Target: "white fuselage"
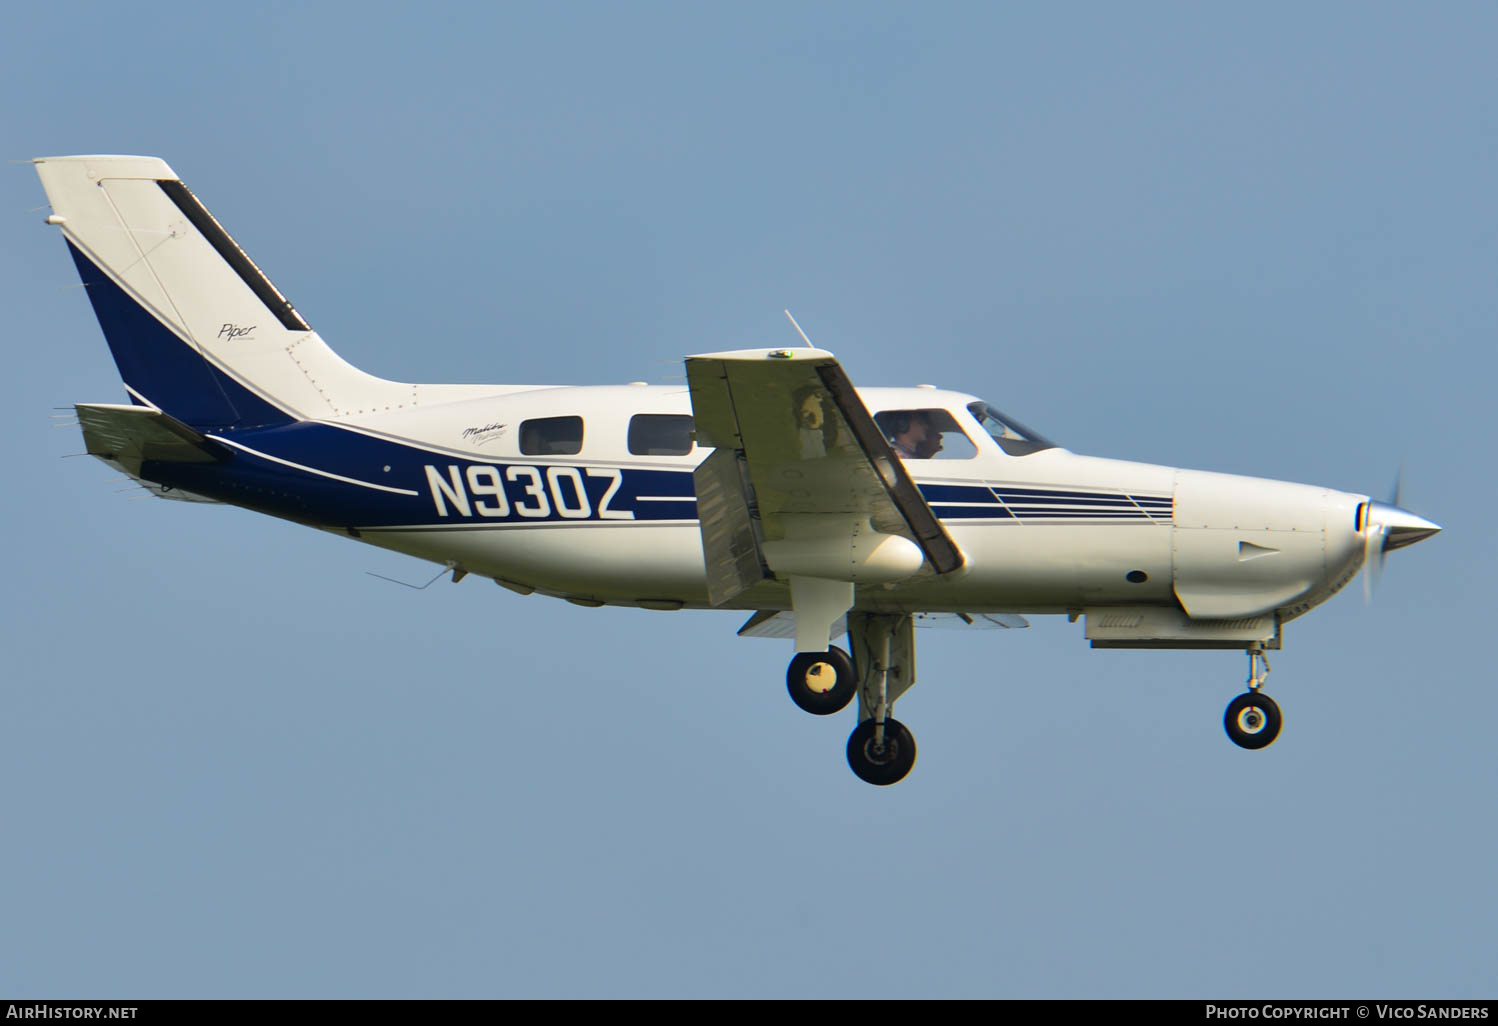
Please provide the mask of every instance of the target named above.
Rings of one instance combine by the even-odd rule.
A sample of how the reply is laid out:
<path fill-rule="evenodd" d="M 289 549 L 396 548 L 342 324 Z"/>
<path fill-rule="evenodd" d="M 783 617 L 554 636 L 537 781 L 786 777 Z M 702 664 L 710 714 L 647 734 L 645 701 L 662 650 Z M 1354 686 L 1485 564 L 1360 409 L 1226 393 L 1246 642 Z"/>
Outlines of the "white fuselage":
<path fill-rule="evenodd" d="M 1287 620 L 1333 594 L 1363 563 L 1356 509 L 1367 497 L 1302 485 L 1077 455 L 1059 447 L 1011 456 L 981 429 L 967 409 L 975 397 L 936 389 L 860 389 L 869 412 L 914 407 L 946 409 L 974 444 L 967 458 L 906 459 L 906 466 L 966 558 L 962 572 L 859 588 L 857 608 L 896 611 L 1066 613 L 1111 606 L 1181 606 L 1195 618 L 1226 619 L 1274 613 Z M 338 428 L 415 446 L 423 462 L 373 474 L 371 479 L 422 492 L 428 516 L 398 525 L 355 525 L 362 540 L 494 578 L 507 585 L 579 601 L 664 608 L 708 606 L 701 539 L 692 507 L 690 473 L 709 451 L 696 446 L 683 455 L 642 455 L 628 451 L 628 423 L 637 414 L 691 415 L 686 388 L 627 386 L 536 388 L 434 406 L 340 418 Z M 529 420 L 580 416 L 584 431 L 575 455 L 522 453 L 519 426 Z M 737 608 L 789 609 L 788 591 L 778 582 L 764 582 L 730 604 Z M 682 483 L 655 496 L 609 486 L 643 470 L 678 477 Z"/>

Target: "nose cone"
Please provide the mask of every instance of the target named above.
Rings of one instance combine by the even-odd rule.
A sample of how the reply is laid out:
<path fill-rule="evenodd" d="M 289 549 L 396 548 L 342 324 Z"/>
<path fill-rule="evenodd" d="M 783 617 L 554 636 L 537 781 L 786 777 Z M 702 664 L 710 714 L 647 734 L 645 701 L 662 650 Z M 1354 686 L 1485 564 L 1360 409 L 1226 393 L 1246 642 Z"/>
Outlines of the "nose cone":
<path fill-rule="evenodd" d="M 1391 504 L 1370 500 L 1367 515 L 1367 522 L 1382 526 L 1385 536 L 1383 551 L 1390 551 L 1408 546 L 1439 533 L 1442 529 L 1440 525 L 1407 510 Z"/>

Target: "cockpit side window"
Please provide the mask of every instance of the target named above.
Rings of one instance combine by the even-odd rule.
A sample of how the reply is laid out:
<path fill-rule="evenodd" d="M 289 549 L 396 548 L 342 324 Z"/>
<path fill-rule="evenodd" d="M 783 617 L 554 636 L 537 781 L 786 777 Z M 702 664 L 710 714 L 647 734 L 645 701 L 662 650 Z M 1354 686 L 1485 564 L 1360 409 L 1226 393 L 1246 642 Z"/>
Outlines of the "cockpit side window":
<path fill-rule="evenodd" d="M 627 436 L 628 451 L 634 455 L 669 456 L 689 454 L 693 446 L 693 418 L 689 415 L 638 414 L 630 418 Z"/>
<path fill-rule="evenodd" d="M 892 449 L 904 460 L 917 459 L 973 459 L 976 455 L 977 449 L 948 410 L 937 408 L 882 411 L 874 416 L 875 423 L 889 441 Z"/>
<path fill-rule="evenodd" d="M 521 422 L 519 433 L 520 452 L 525 455 L 575 455 L 581 451 L 584 430 L 582 417 L 577 416 L 557 417 L 532 419 Z"/>

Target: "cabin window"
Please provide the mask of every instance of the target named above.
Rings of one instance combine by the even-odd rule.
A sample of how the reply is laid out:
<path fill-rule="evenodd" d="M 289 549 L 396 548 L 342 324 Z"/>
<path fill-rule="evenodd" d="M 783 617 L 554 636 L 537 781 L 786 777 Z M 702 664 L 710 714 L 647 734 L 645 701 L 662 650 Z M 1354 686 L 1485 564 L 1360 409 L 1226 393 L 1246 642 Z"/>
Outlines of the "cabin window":
<path fill-rule="evenodd" d="M 630 418 L 627 437 L 628 451 L 634 455 L 666 456 L 687 455 L 693 447 L 693 418 L 689 415 L 666 415 L 640 414 Z"/>
<path fill-rule="evenodd" d="M 519 446 L 522 454 L 543 456 L 558 455 L 575 455 L 581 451 L 583 436 L 583 419 L 578 416 L 527 419 L 521 423 L 519 431 Z"/>
<path fill-rule="evenodd" d="M 949 411 L 937 408 L 882 411 L 874 416 L 875 423 L 890 443 L 892 449 L 903 459 L 970 459 L 976 456 L 976 446 L 961 429 Z"/>

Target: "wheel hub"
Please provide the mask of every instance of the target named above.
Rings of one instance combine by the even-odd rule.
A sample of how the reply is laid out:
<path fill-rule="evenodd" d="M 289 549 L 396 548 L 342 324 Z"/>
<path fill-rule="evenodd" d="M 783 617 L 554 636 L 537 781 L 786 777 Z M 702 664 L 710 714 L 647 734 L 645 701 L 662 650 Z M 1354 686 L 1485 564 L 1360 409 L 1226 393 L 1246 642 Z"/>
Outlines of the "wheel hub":
<path fill-rule="evenodd" d="M 804 680 L 808 690 L 817 694 L 824 694 L 832 690 L 837 682 L 837 674 L 835 669 L 831 664 L 824 662 L 817 662 L 807 669 Z"/>
<path fill-rule="evenodd" d="M 872 719 L 862 721 L 850 736 L 847 748 L 848 761 L 855 774 L 866 782 L 880 786 L 892 784 L 906 776 L 916 759 L 916 743 L 909 730 L 894 719 L 885 719 L 882 742 L 874 739 L 882 726 Z"/>
<path fill-rule="evenodd" d="M 1246 734 L 1255 734 L 1263 730 L 1267 722 L 1267 718 L 1260 709 L 1249 707 L 1241 711 L 1237 718 L 1238 727 Z"/>

